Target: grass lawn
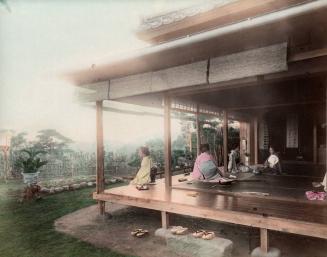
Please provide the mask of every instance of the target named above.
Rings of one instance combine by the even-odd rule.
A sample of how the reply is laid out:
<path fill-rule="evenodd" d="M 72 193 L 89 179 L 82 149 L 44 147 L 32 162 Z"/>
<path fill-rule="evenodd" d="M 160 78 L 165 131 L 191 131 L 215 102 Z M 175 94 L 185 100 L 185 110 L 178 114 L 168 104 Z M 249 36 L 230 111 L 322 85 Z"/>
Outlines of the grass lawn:
<path fill-rule="evenodd" d="M 7 184 L 0 182 L 0 257 L 94 257 L 98 256 L 105 257 L 121 257 L 125 255 L 115 253 L 107 249 L 97 248 L 89 244 L 60 233 L 55 231 L 54 226 L 54 220 L 64 215 L 79 209 L 86 207 L 95 203 L 91 198 L 91 194 L 95 188 L 88 188 L 70 192 L 66 192 L 48 196 L 41 200 L 21 203 L 18 201 L 20 196 L 20 191 L 24 185 L 11 182 Z"/>

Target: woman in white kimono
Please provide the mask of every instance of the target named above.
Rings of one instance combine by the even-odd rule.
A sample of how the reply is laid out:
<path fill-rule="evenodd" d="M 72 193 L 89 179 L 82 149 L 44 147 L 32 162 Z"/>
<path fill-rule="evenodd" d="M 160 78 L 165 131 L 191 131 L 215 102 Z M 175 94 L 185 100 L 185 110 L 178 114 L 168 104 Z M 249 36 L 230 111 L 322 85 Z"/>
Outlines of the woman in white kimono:
<path fill-rule="evenodd" d="M 280 160 L 276 153 L 275 152 L 274 148 L 271 146 L 269 149 L 270 156 L 268 158 L 264 164 L 264 170 L 269 172 L 270 171 L 274 173 L 275 174 L 281 174 L 281 169 Z"/>

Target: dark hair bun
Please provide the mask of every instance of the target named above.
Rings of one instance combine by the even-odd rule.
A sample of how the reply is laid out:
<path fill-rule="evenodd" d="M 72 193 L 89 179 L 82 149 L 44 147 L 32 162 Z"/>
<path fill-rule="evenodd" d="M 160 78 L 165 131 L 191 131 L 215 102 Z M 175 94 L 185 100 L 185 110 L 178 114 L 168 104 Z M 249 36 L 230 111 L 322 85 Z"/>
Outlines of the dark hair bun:
<path fill-rule="evenodd" d="M 141 146 L 143 147 L 140 147 L 140 150 L 145 156 L 149 156 L 150 154 L 149 148 L 145 146 Z"/>

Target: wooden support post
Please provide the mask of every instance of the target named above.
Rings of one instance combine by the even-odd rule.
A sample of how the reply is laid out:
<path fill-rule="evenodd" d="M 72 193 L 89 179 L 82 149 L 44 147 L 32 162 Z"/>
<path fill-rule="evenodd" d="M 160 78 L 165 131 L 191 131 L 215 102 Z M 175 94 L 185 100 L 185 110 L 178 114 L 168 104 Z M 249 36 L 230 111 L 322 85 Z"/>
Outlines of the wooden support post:
<path fill-rule="evenodd" d="M 314 120 L 313 129 L 313 163 L 316 164 L 318 163 L 318 152 L 317 135 L 317 125 L 316 120 Z"/>
<path fill-rule="evenodd" d="M 165 189 L 166 191 L 170 190 L 172 185 L 171 170 L 171 101 L 170 96 L 166 95 L 164 97 L 164 143 L 165 171 Z"/>
<path fill-rule="evenodd" d="M 325 123 L 324 121 L 325 125 L 325 169 L 327 169 L 327 76 L 325 79 L 325 95 L 326 99 L 325 106 Z"/>
<path fill-rule="evenodd" d="M 225 175 L 228 170 L 228 114 L 226 110 L 224 110 L 223 113 L 223 146 L 224 164 L 224 173 Z"/>
<path fill-rule="evenodd" d="M 254 164 L 258 164 L 258 119 L 256 116 L 253 121 L 254 137 Z"/>
<path fill-rule="evenodd" d="M 161 211 L 162 227 L 162 228 L 167 229 L 168 229 L 170 225 L 169 220 L 169 214 L 165 211 Z"/>
<path fill-rule="evenodd" d="M 103 132 L 103 101 L 97 101 L 96 104 L 96 191 L 98 194 L 104 192 L 104 160 L 104 153 Z M 100 201 L 98 202 L 99 206 L 99 210 L 101 215 L 103 215 L 105 211 L 105 203 L 104 201 Z"/>
<path fill-rule="evenodd" d="M 197 155 L 201 154 L 200 153 L 201 138 L 200 134 L 201 135 L 200 121 L 199 118 L 199 104 L 197 104 L 196 122 L 196 126 L 197 130 L 196 131 L 197 135 L 196 133 L 197 143 Z"/>
<path fill-rule="evenodd" d="M 267 253 L 269 249 L 269 243 L 268 230 L 264 228 L 260 228 L 260 234 L 261 250 L 265 253 Z"/>

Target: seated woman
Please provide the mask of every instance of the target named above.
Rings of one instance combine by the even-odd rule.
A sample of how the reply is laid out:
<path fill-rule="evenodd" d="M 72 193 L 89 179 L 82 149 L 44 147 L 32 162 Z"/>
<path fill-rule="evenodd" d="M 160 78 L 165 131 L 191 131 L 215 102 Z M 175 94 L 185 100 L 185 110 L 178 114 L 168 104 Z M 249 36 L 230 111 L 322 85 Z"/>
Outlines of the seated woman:
<path fill-rule="evenodd" d="M 208 181 L 217 180 L 217 181 L 222 177 L 219 173 L 216 163 L 212 155 L 210 154 L 209 150 L 209 144 L 201 144 L 200 149 L 201 154 L 197 157 L 194 166 L 192 174 L 193 179 L 198 180 Z"/>
<path fill-rule="evenodd" d="M 144 185 L 150 183 L 150 174 L 152 166 L 152 161 L 148 147 L 140 147 L 139 152 L 139 156 L 141 159 L 141 166 L 135 177 L 130 183 L 130 184 L 135 185 Z"/>
<path fill-rule="evenodd" d="M 280 160 L 275 151 L 273 147 L 271 146 L 270 145 L 269 151 L 270 155 L 264 164 L 264 171 L 266 171 L 271 172 L 275 174 L 281 174 L 281 169 Z"/>
<path fill-rule="evenodd" d="M 239 161 L 240 155 L 239 150 L 239 146 L 238 146 L 231 150 L 231 151 L 229 155 L 228 170 L 228 171 L 232 173 L 236 173 L 238 172 L 238 168 L 237 165 Z"/>

